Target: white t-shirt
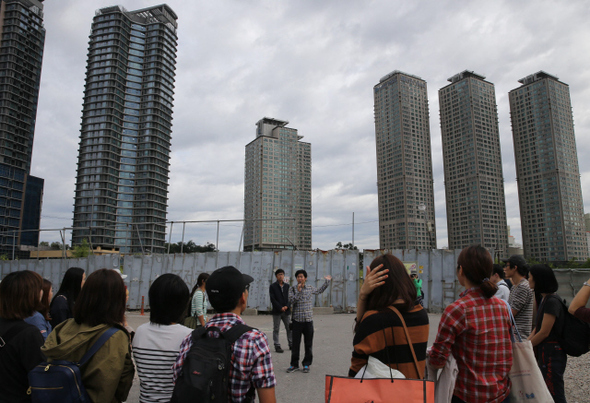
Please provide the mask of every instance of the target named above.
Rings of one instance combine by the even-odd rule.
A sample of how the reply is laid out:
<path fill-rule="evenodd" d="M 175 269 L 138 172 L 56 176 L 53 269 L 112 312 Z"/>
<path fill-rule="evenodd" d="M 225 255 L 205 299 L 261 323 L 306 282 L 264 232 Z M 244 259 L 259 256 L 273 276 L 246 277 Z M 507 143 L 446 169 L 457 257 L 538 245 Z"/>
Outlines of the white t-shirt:
<path fill-rule="evenodd" d="M 140 402 L 169 402 L 172 396 L 174 385 L 172 379 L 172 366 L 179 353 L 181 341 L 193 330 L 180 324 L 168 325 L 160 325 L 149 322 L 138 327 L 133 340 L 133 354 L 140 382 Z"/>
<path fill-rule="evenodd" d="M 508 287 L 507 283 L 502 279 L 496 284 L 498 288 L 498 290 L 495 294 L 496 297 L 503 300 L 504 301 L 508 302 L 509 297 L 510 293 L 510 289 Z"/>

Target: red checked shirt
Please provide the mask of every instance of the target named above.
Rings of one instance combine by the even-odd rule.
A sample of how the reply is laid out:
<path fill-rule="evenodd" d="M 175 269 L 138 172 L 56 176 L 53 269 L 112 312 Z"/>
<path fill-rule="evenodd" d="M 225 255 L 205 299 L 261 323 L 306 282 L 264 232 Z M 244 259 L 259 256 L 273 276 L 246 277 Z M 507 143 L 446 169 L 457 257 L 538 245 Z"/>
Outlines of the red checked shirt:
<path fill-rule="evenodd" d="M 465 291 L 457 301 L 446 307 L 440 321 L 437 338 L 432 347 L 429 358 L 431 365 L 442 368 L 451 352 L 456 360 L 459 370 L 453 394 L 468 403 L 500 403 L 509 395 L 511 383 L 507 375 L 512 365 L 512 347 L 510 339 L 510 320 L 507 305 L 499 299 L 494 297 L 487 299 L 483 296 L 479 288 L 475 287 Z"/>
<path fill-rule="evenodd" d="M 256 328 L 245 333 L 234 343 L 229 374 L 230 380 L 230 402 L 242 402 L 251 386 L 255 388 L 267 388 L 274 387 L 276 383 L 267 336 Z M 235 325 L 244 322 L 238 315 L 231 313 L 215 314 L 207 323 L 206 327 L 216 326 L 223 332 Z M 173 371 L 173 381 L 176 382 L 184 363 L 185 358 L 192 345 L 192 334 L 188 334 L 181 344 L 179 355 L 172 367 Z"/>

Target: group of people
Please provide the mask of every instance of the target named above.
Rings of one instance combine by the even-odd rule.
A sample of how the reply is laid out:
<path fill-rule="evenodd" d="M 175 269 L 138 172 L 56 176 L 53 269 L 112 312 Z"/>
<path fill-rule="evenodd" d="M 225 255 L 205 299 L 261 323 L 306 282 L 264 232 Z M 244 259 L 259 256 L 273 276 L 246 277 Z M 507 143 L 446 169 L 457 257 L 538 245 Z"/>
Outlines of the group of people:
<path fill-rule="evenodd" d="M 136 369 L 140 380 L 140 401 L 169 401 L 193 346 L 195 329 L 204 328 L 203 332 L 214 338 L 245 322 L 241 316 L 248 304 L 249 288 L 254 279 L 229 265 L 208 274 L 200 274 L 191 293 L 185 281 L 173 273 L 158 276 L 149 289 L 150 320 L 131 333 L 124 317 L 128 294 L 120 272 L 101 268 L 86 277 L 84 270 L 74 267 L 67 271 L 57 293 L 52 297 L 51 284 L 37 273 L 27 270 L 9 273 L 0 284 L 0 401 L 29 401 L 27 373 L 42 361 L 60 360 L 79 361 L 102 334 L 114 326 L 118 330 L 81 370 L 83 384 L 93 402 L 119 402 L 126 401 Z M 391 254 L 381 255 L 371 262 L 359 293 L 349 376 L 363 375 L 372 359 L 397 371 L 403 378 L 424 379 L 426 363 L 433 368 L 443 368 L 452 355 L 459 369 L 451 402 L 509 402 L 512 355 L 510 309 L 515 319 L 515 331 L 533 344 L 541 371 L 555 402 L 565 402 L 563 379 L 567 356 L 558 342 L 565 315 L 560 298 L 555 294 L 559 285 L 551 268 L 540 263 L 529 268 L 522 256 L 511 256 L 499 272 L 487 250 L 480 246 L 471 246 L 461 251 L 457 263 L 457 278 L 465 290 L 456 301 L 445 308 L 434 344 L 428 351 L 429 318 L 421 303 L 416 272 L 409 273 L 403 263 Z M 299 270 L 295 273 L 296 285 L 286 284 L 284 270 L 278 269 L 269 290 L 273 316 L 273 340 L 275 352 L 284 353 L 278 337 L 281 323 L 285 325 L 291 358 L 288 374 L 300 370 L 308 374 L 313 360 L 313 298 L 328 288 L 331 277 L 327 275 L 319 288 L 307 284 L 307 271 Z M 257 329 L 249 328 L 233 342 L 229 375 L 229 402 L 251 401 L 255 393 L 261 403 L 274 402 L 276 380 L 267 336 Z M 569 306 L 570 313 L 590 323 L 590 309 L 584 307 L 590 297 L 590 285 L 588 281 Z M 216 312 L 211 318 L 207 317 L 208 303 Z M 304 357 L 300 362 L 301 338 L 304 342 Z"/>

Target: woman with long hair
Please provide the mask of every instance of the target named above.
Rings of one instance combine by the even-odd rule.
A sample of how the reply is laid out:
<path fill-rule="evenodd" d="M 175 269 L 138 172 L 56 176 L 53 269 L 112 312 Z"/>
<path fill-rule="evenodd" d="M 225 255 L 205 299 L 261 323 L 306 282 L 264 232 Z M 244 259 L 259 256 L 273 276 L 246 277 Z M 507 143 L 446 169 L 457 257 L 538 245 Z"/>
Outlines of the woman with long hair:
<path fill-rule="evenodd" d="M 90 275 L 82 288 L 74 306 L 74 316 L 55 327 L 42 349 L 48 360 L 65 360 L 78 362 L 100 337 L 106 331 L 113 327 L 118 329 L 94 355 L 80 369 L 83 383 L 92 402 L 121 402 L 126 400 L 131 387 L 135 370 L 131 358 L 130 337 L 123 325 L 126 301 L 125 285 L 119 273 L 114 270 L 100 269 Z"/>
<path fill-rule="evenodd" d="M 33 315 L 39 305 L 43 282 L 42 277 L 35 272 L 25 270 L 9 273 L 0 284 L 0 400 L 10 402 L 30 402 L 31 398 L 27 393 L 29 386 L 27 373 L 44 360 L 40 348 L 43 344 L 44 340 L 39 330 L 36 326 L 27 323 L 23 320 Z"/>
<path fill-rule="evenodd" d="M 348 376 L 355 376 L 362 367 L 367 364 L 369 356 L 377 359 L 402 373 L 406 378 L 419 379 L 424 376 L 425 361 L 429 330 L 429 321 L 427 313 L 420 304 L 416 304 L 417 290 L 404 265 L 399 259 L 390 254 L 376 257 L 367 269 L 368 273 L 359 294 L 353 352 Z M 399 312 L 405 323 L 410 337 L 408 341 L 402 321 L 395 311 Z M 418 362 L 414 362 L 412 347 Z"/>
<path fill-rule="evenodd" d="M 446 307 L 442 315 L 436 339 L 429 354 L 429 363 L 435 368 L 443 368 L 451 352 L 455 359 L 459 370 L 451 403 L 494 403 L 509 402 L 510 383 L 508 373 L 512 366 L 512 347 L 510 339 L 511 322 L 507 305 L 498 298 L 493 298 L 498 288 L 490 279 L 492 274 L 493 262 L 490 253 L 481 245 L 467 247 L 462 250 L 458 258 L 457 277 L 459 282 L 465 289 L 458 300 Z"/>
<path fill-rule="evenodd" d="M 72 267 L 67 270 L 65 274 L 59 289 L 52 301 L 51 300 L 50 309 L 51 324 L 53 328 L 67 319 L 72 318 L 74 306 L 86 278 L 86 275 L 83 269 L 76 267 Z"/>
<path fill-rule="evenodd" d="M 207 320 L 207 309 L 208 305 L 207 300 L 207 295 L 205 289 L 206 282 L 210 275 L 207 273 L 200 273 L 197 279 L 197 282 L 193 288 L 190 295 L 190 303 L 188 315 L 184 324 L 194 329 L 195 327 L 204 326 Z"/>
<path fill-rule="evenodd" d="M 42 294 L 41 299 L 39 305 L 37 309 L 33 315 L 25 319 L 25 323 L 26 322 L 35 326 L 39 329 L 42 334 L 44 341 L 51 332 L 52 328 L 50 322 L 49 311 L 49 307 L 52 296 L 52 284 L 49 280 L 43 279 Z"/>
<path fill-rule="evenodd" d="M 558 289 L 558 283 L 552 269 L 543 263 L 531 266 L 529 274 L 529 285 L 541 298 L 538 308 L 535 328 L 529 338 L 535 350 L 535 355 L 542 374 L 555 403 L 566 402 L 563 377 L 567 362 L 567 355 L 563 350 L 558 341 L 558 335 L 563 328 L 565 317 L 565 309 L 560 297 L 555 293 Z"/>

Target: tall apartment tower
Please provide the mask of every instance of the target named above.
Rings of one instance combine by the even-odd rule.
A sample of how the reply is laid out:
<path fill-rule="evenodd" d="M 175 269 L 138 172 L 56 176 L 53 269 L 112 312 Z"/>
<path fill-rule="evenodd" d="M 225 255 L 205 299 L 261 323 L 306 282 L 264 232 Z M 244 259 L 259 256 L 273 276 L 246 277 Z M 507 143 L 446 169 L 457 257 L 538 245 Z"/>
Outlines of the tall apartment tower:
<path fill-rule="evenodd" d="M 104 248 L 118 248 L 122 253 L 149 252 L 164 252 L 168 191 L 169 167 L 177 40 L 177 16 L 166 4 L 129 12 L 119 5 L 101 9 L 95 14 L 90 35 L 75 194 L 73 245 L 86 239 L 94 246 L 100 245 Z"/>
<path fill-rule="evenodd" d="M 448 79 L 451 84 L 439 89 L 440 116 L 442 137 L 449 249 L 461 249 L 469 245 L 478 244 L 496 251 L 501 258 L 508 250 L 508 238 L 504 186 L 498 123 L 498 117 L 494 85 L 486 80 L 484 76 L 466 70 Z"/>
<path fill-rule="evenodd" d="M 382 78 L 374 88 L 374 104 L 377 166 L 380 246 L 383 249 L 436 249 L 436 240 L 433 179 L 427 86 L 426 82 L 419 77 L 396 70 Z"/>
<path fill-rule="evenodd" d="M 310 250 L 312 243 L 311 220 L 311 144 L 300 141 L 303 137 L 299 135 L 297 129 L 287 127 L 289 122 L 265 117 L 256 124 L 256 138 L 246 146 L 245 168 L 244 231 L 244 250 L 268 250 L 287 249 Z"/>
<path fill-rule="evenodd" d="M 569 87 L 554 76 L 540 71 L 520 80 L 521 86 L 509 92 L 509 96 L 522 230 L 525 257 L 543 261 L 567 261 L 573 259 L 587 259 L 589 254 L 586 245 L 583 203 Z"/>
<path fill-rule="evenodd" d="M 0 78 L 0 122 L 0 219 L 0 253 L 7 253 L 18 245 L 38 245 L 41 206 L 44 180 L 30 175 L 33 143 L 37 110 L 45 35 L 43 24 L 43 2 L 36 0 L 0 0 Z"/>

